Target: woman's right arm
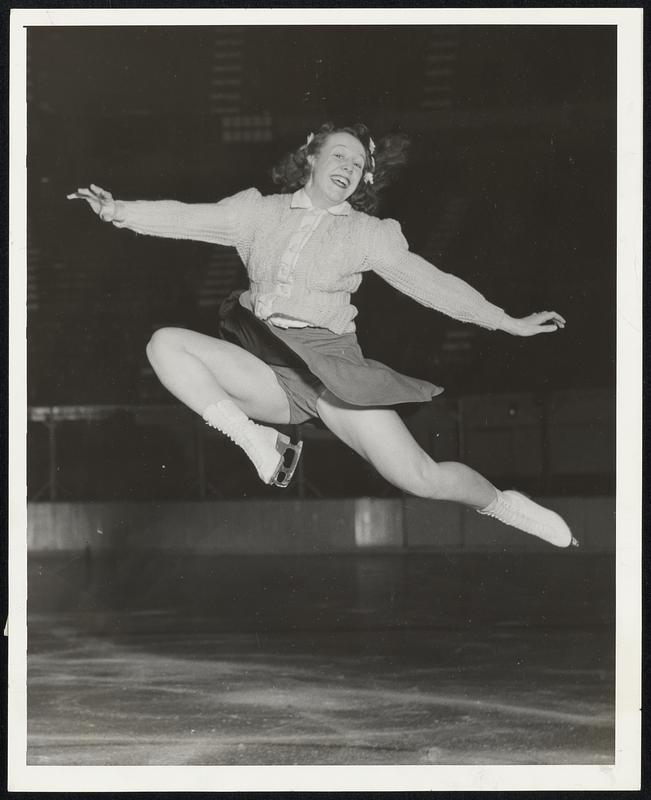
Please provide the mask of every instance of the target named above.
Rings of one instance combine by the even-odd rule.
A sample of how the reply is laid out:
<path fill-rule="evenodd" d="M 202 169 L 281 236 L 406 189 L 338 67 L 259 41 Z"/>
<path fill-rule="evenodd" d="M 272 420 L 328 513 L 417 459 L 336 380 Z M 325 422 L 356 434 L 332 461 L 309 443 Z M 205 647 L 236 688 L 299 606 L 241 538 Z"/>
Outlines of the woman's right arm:
<path fill-rule="evenodd" d="M 252 222 L 255 201 L 261 197 L 257 190 L 249 189 L 216 203 L 200 204 L 188 204 L 172 200 L 152 201 L 127 201 L 115 200 L 109 192 L 91 183 L 89 188 L 81 188 L 69 195 L 67 199 L 81 199 L 86 201 L 94 212 L 104 221 L 113 223 L 117 227 L 124 227 L 141 234 L 167 238 L 194 240 L 235 247 L 242 238 L 242 232 L 248 223 Z"/>

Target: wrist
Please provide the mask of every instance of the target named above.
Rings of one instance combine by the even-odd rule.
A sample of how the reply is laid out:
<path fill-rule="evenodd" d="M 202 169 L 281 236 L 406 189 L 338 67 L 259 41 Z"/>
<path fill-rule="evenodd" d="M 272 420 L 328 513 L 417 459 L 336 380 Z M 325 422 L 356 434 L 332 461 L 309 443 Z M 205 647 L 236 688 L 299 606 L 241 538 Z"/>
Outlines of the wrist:
<path fill-rule="evenodd" d="M 123 202 L 115 199 L 114 203 L 113 214 L 110 221 L 119 223 L 124 221 L 126 214 L 126 210 Z"/>
<path fill-rule="evenodd" d="M 507 333 L 512 334 L 516 334 L 518 330 L 518 326 L 519 320 L 508 315 L 509 314 L 504 313 L 502 320 L 500 322 L 498 329 Z"/>
<path fill-rule="evenodd" d="M 505 314 L 500 329 L 506 333 L 510 333 L 513 336 L 522 336 L 522 320 L 515 317 L 511 317 L 507 314 Z"/>

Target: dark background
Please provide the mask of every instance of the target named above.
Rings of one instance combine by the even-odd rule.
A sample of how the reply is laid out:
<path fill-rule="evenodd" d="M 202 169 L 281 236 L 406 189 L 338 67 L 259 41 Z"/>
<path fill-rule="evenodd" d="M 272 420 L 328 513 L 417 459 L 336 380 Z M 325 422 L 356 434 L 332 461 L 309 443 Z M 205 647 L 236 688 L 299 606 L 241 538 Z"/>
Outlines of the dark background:
<path fill-rule="evenodd" d="M 476 394 L 614 391 L 616 288 L 616 29 L 609 26 L 494 26 L 314 27 L 162 27 L 29 28 L 28 37 L 28 396 L 31 405 L 173 403 L 147 364 L 144 347 L 155 328 L 174 324 L 214 334 L 218 304 L 229 291 L 245 284 L 245 274 L 234 251 L 202 244 L 141 237 L 99 222 L 83 203 L 66 201 L 65 194 L 93 181 L 125 199 L 173 198 L 190 202 L 214 201 L 251 185 L 271 193 L 270 169 L 276 160 L 324 120 L 368 122 L 376 139 L 391 129 L 407 132 L 412 140 L 410 164 L 385 196 L 381 215 L 399 219 L 413 250 L 445 270 L 459 275 L 515 317 L 550 308 L 566 316 L 566 330 L 525 340 L 455 322 L 398 294 L 374 275 L 368 275 L 354 302 L 359 306 L 358 335 L 366 354 L 399 370 L 445 386 L 450 399 Z M 99 459 L 117 434 L 106 429 L 94 445 Z M 31 464 L 44 461 L 35 449 Z"/>

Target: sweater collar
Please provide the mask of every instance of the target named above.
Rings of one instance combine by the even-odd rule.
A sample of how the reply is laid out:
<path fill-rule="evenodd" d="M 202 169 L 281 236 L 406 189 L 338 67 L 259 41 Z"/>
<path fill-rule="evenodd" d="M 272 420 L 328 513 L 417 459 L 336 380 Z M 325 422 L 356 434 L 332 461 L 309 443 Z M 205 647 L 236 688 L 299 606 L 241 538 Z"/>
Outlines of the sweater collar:
<path fill-rule="evenodd" d="M 292 195 L 290 208 L 308 209 L 314 208 L 308 195 L 302 187 Z M 351 207 L 347 200 L 341 203 L 327 208 L 327 211 L 331 214 L 337 216 L 346 216 L 350 214 Z"/>

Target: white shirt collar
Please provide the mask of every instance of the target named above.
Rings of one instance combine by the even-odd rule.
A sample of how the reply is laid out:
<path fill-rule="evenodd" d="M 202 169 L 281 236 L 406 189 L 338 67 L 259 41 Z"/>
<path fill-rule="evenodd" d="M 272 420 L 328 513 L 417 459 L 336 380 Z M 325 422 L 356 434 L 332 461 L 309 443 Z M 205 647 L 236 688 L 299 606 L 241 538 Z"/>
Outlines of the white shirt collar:
<path fill-rule="evenodd" d="M 313 208 L 312 202 L 304 188 L 301 188 L 292 195 L 290 207 L 292 208 L 309 209 Z M 328 212 L 333 215 L 337 215 L 346 216 L 350 214 L 351 207 L 347 200 L 341 203 L 327 208 Z"/>

